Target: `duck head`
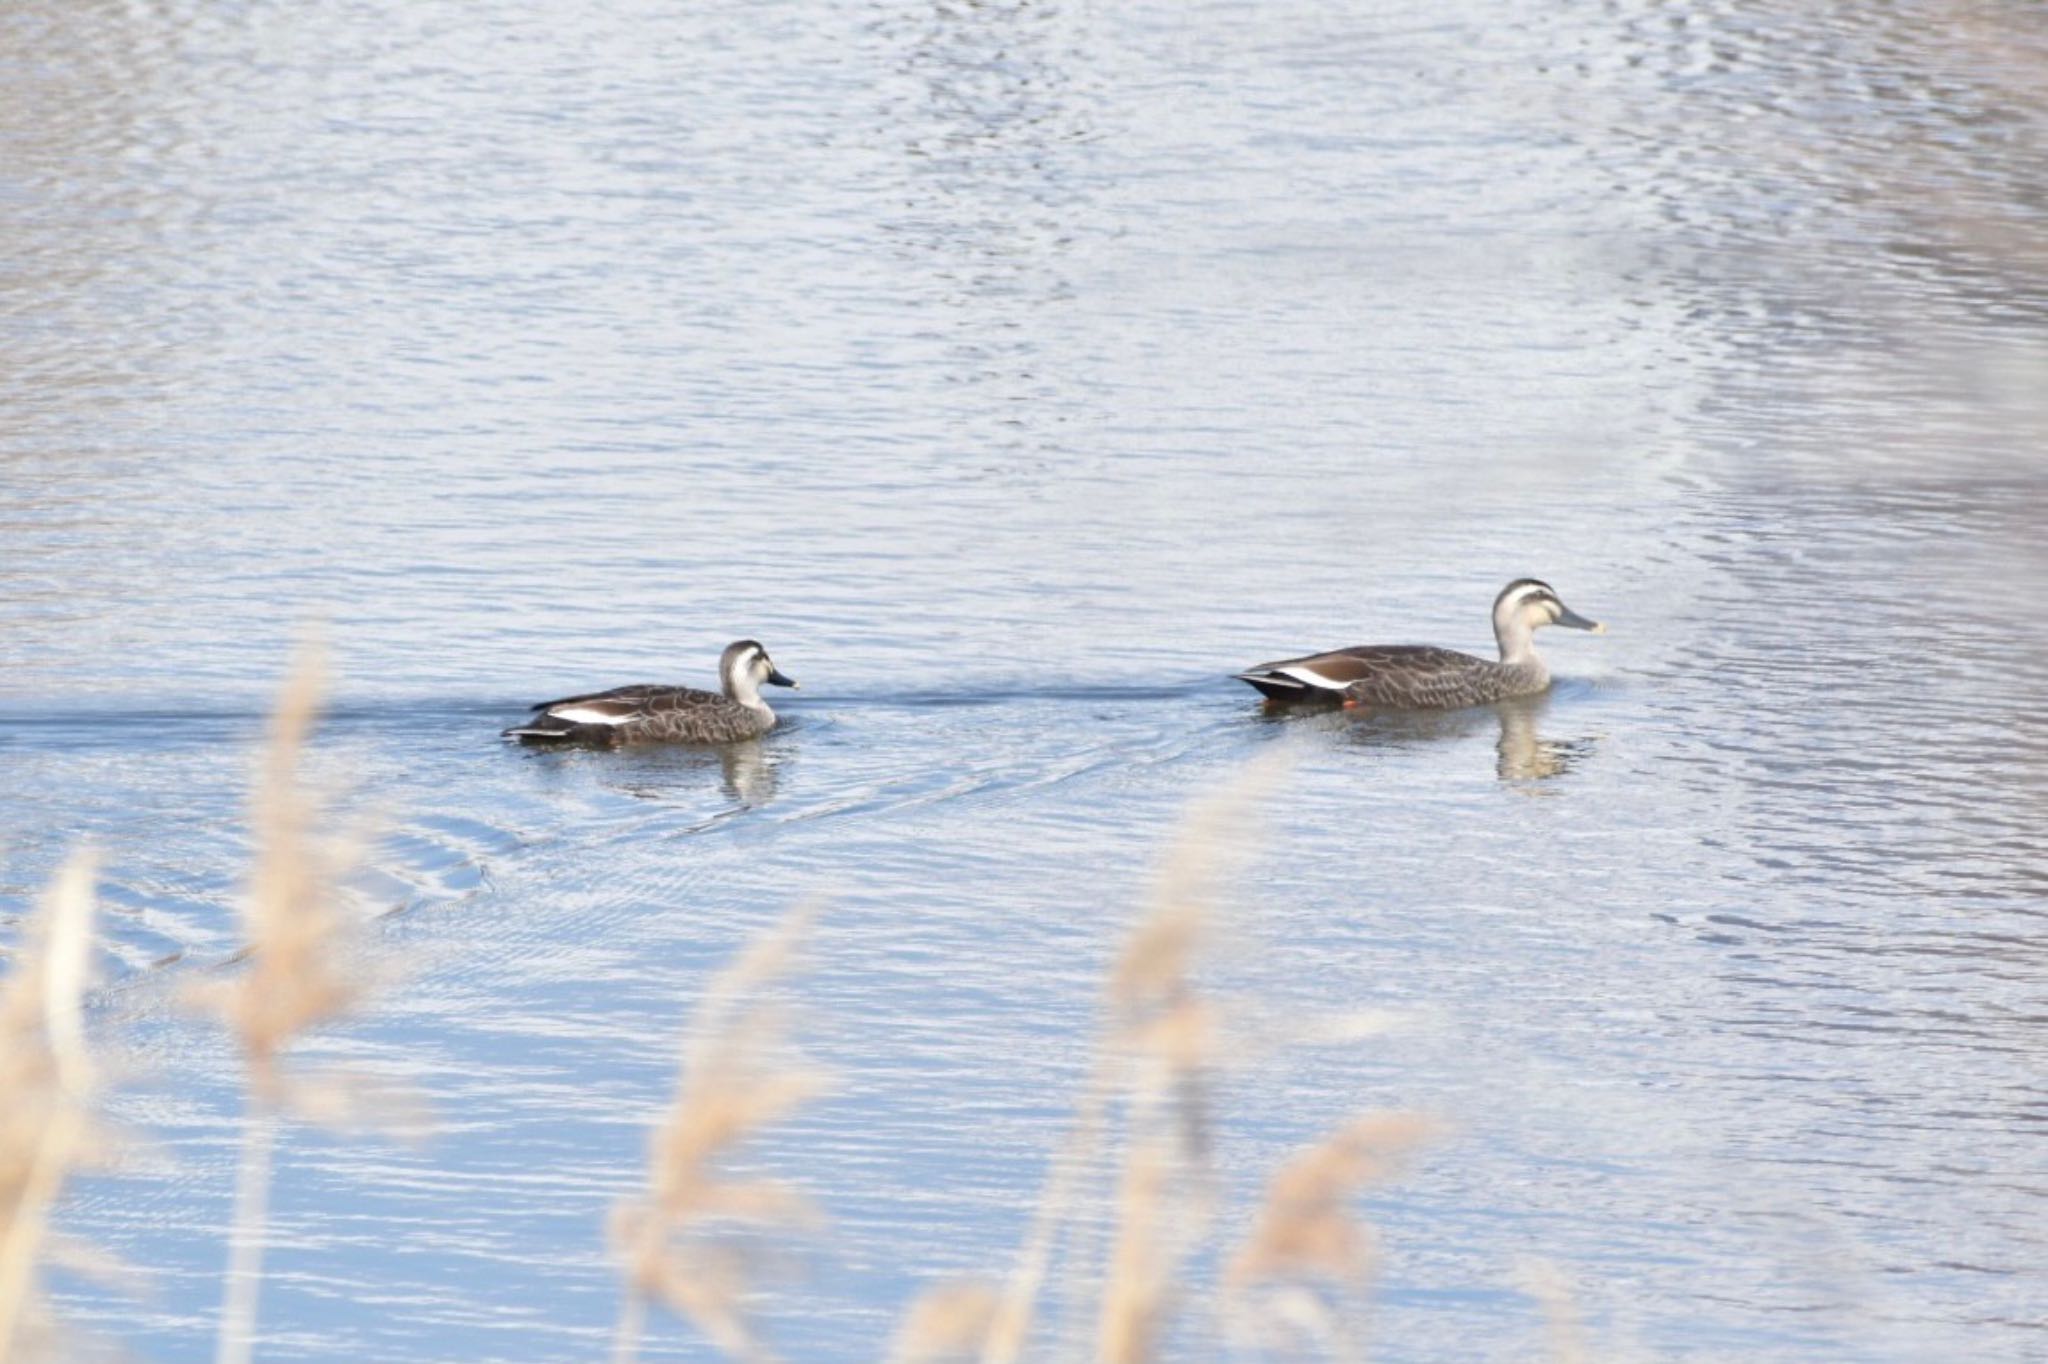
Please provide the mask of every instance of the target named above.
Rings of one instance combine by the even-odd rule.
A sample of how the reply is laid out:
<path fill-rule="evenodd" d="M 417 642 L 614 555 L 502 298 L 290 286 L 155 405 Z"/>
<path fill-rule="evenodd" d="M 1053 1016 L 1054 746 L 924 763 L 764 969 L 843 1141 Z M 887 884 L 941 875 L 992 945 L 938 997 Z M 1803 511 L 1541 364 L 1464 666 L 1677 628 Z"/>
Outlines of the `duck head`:
<path fill-rule="evenodd" d="M 795 681 L 779 671 L 763 646 L 755 640 L 740 640 L 728 645 L 721 656 L 720 673 L 724 694 L 733 700 L 746 705 L 760 705 L 759 687 L 764 684 L 793 688 L 799 687 Z"/>
<path fill-rule="evenodd" d="M 1503 662 L 1517 662 L 1533 657 L 1533 633 L 1538 628 L 1554 625 L 1604 634 L 1605 627 L 1570 610 L 1547 583 L 1530 577 L 1510 582 L 1496 599 L 1493 610 L 1493 625 Z"/>

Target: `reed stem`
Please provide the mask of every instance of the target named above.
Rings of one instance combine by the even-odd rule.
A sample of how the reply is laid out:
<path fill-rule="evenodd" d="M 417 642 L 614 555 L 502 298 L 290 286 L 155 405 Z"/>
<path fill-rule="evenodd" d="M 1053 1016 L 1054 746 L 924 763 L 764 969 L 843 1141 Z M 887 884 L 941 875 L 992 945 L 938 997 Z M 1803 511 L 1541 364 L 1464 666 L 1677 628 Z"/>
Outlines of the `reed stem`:
<path fill-rule="evenodd" d="M 9 1359 L 16 1332 L 30 1295 L 30 1283 L 47 1223 L 48 1210 L 69 1167 L 84 1126 L 82 1116 L 66 1098 L 47 1124 L 4 1240 L 0 1240 L 0 1362 Z"/>
<path fill-rule="evenodd" d="M 251 1099 L 246 1113 L 239 1162 L 226 1291 L 216 1342 L 215 1364 L 248 1364 L 252 1358 L 267 1220 L 271 1169 L 277 1119 L 273 1111 Z"/>
<path fill-rule="evenodd" d="M 646 1298 L 637 1291 L 628 1291 L 623 1298 L 614 1337 L 612 1356 L 613 1364 L 633 1364 L 637 1356 L 637 1348 L 644 1326 L 646 1311 Z"/>

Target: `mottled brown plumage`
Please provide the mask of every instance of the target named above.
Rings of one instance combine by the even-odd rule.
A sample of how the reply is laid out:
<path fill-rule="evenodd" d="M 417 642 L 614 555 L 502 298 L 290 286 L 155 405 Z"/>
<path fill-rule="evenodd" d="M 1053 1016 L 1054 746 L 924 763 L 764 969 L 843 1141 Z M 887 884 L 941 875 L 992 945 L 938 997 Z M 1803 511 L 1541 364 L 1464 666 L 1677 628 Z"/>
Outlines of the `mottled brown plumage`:
<path fill-rule="evenodd" d="M 758 737 L 774 725 L 773 713 L 739 704 L 719 694 L 692 688 L 640 684 L 544 703 L 534 708 L 542 716 L 517 734 L 524 739 L 554 738 L 593 740 L 609 743 L 632 742 L 688 742 L 723 743 Z M 613 717 L 603 720 L 579 720 L 553 714 L 560 708 L 572 708 L 581 715 Z M 537 733 L 539 726 L 560 726 L 559 733 Z"/>
<path fill-rule="evenodd" d="M 1540 691 L 1548 684 L 1548 675 L 1540 663 L 1506 664 L 1431 645 L 1359 646 L 1266 665 L 1261 668 L 1301 667 L 1318 673 L 1339 684 L 1333 688 L 1317 688 L 1317 695 L 1326 697 L 1332 690 L 1348 704 L 1407 709 L 1451 708 L 1488 703 Z"/>

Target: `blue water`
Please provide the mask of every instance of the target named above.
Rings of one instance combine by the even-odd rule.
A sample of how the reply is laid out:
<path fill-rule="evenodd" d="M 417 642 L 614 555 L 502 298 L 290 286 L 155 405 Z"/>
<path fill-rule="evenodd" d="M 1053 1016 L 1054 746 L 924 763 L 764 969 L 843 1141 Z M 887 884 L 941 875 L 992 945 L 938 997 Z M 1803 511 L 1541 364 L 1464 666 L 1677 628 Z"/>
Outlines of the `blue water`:
<path fill-rule="evenodd" d="M 1202 976 L 1246 1037 L 1369 1009 L 1403 1020 L 1383 1038 L 1252 1052 L 1217 1096 L 1226 1237 L 1283 1156 L 1362 1108 L 1424 1108 L 1448 1133 L 1366 1206 L 1385 1255 L 1370 1327 L 1375 1359 L 1530 1358 L 1543 1337 L 1517 1266 L 1541 1257 L 1567 1272 L 1598 1358 L 2032 1361 L 2048 1350 L 2041 1046 L 2048 730 L 2038 609 L 2048 578 L 2048 220 L 2041 200 L 2048 20 L 2020 5 L 1563 3 L 404 4 L 87 6 L 20 0 L 0 15 L 5 389 L 0 449 L 0 937 L 78 839 L 105 855 L 102 1033 L 129 1058 L 116 1114 L 159 1159 L 75 1186 L 62 1229 L 146 1271 L 146 1292 L 55 1280 L 76 1337 L 165 1362 L 209 1357 L 240 1106 L 234 1056 L 176 997 L 234 953 L 254 744 L 296 638 L 328 642 L 335 700 L 309 767 L 340 809 L 378 831 L 351 893 L 402 976 L 312 1050 L 427 1095 L 438 1132 L 421 1148 L 291 1129 L 280 1151 L 262 1359 L 550 1360 L 601 1354 L 619 1297 L 602 1230 L 674 1080 L 678 1031 L 709 974 L 799 899 L 827 901 L 796 995 L 804 1044 L 837 1086 L 752 1153 L 830 1214 L 755 1304 L 771 1342 L 793 1359 L 880 1358 L 902 1305 L 939 1277 L 1006 1272 L 1088 1066 L 1105 973 L 1186 806 L 1277 746 L 1292 755 Z M 1542 637 L 1559 685 L 1535 703 L 1437 717 L 1265 717 L 1229 671 L 1309 648 L 1412 639 L 1483 651 L 1493 593 L 1535 573 L 1611 633 Z M 533 699 L 636 680 L 707 684 L 720 647 L 747 634 L 803 683 L 773 736 L 740 753 L 525 754 L 495 737 Z M 710 1359 L 702 1339 L 658 1317 L 648 1358 Z"/>

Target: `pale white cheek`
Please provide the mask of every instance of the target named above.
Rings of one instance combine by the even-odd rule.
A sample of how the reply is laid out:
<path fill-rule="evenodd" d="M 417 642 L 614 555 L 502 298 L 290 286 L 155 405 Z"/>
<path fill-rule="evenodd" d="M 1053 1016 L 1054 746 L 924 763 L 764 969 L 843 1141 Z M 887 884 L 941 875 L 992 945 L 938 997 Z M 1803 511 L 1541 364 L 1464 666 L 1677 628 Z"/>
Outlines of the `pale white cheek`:
<path fill-rule="evenodd" d="M 1277 672 L 1307 685 L 1327 689 L 1340 690 L 1347 686 L 1346 682 L 1328 677 L 1304 665 L 1293 665 L 1275 670 Z"/>
<path fill-rule="evenodd" d="M 550 716 L 574 722 L 605 725 L 615 725 L 625 722 L 630 716 L 578 705 L 552 709 L 546 713 Z"/>

